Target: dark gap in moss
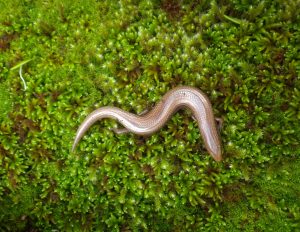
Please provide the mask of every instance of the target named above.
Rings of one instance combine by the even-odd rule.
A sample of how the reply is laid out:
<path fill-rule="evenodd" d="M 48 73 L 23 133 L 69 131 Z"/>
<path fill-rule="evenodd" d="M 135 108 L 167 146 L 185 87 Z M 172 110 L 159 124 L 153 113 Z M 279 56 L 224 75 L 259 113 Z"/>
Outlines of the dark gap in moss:
<path fill-rule="evenodd" d="M 181 85 L 184 83 L 182 83 L 183 81 L 181 76 L 177 74 L 173 76 L 172 77 L 172 78 L 169 83 L 170 84 L 172 88 L 179 86 L 177 85 Z"/>
<path fill-rule="evenodd" d="M 139 161 L 142 157 L 142 153 L 139 151 L 135 152 L 134 153 L 129 155 L 129 159 L 133 161 Z"/>
<path fill-rule="evenodd" d="M 51 100 L 52 102 L 56 102 L 58 99 L 58 98 L 62 93 L 60 91 L 54 90 L 56 91 L 52 91 L 51 94 Z"/>
<path fill-rule="evenodd" d="M 7 157 L 9 153 L 8 152 L 3 146 L 0 142 L 0 155 L 3 157 Z"/>
<path fill-rule="evenodd" d="M 36 162 L 41 162 L 41 160 L 45 160 L 52 161 L 54 160 L 53 153 L 50 151 L 46 149 L 42 148 L 36 148 L 32 153 L 33 158 L 37 159 L 36 160 Z"/>
<path fill-rule="evenodd" d="M 1 24 L 5 26 L 10 27 L 13 25 L 11 21 L 6 21 L 6 20 L 1 23 Z"/>
<path fill-rule="evenodd" d="M 179 0 L 162 0 L 160 4 L 161 9 L 165 11 L 167 15 L 170 20 L 177 20 L 181 18 L 183 14 L 181 5 L 181 1 Z"/>
<path fill-rule="evenodd" d="M 194 11 L 194 10 L 204 12 L 210 9 L 210 1 L 204 0 L 195 0 L 193 1 L 184 1 L 184 3 L 189 4 L 189 11 Z"/>
<path fill-rule="evenodd" d="M 234 203 L 243 201 L 245 199 L 245 195 L 243 192 L 243 188 L 246 187 L 245 183 L 233 183 L 235 184 L 230 184 L 225 186 L 222 190 L 221 194 L 222 198 L 222 201 L 227 202 Z"/>
<path fill-rule="evenodd" d="M 55 52 L 53 52 L 49 53 L 49 57 L 48 55 L 49 60 L 53 61 L 54 64 L 59 65 L 63 65 L 64 61 L 61 56 L 62 55 Z"/>
<path fill-rule="evenodd" d="M 142 167 L 142 171 L 152 178 L 153 179 L 155 175 L 155 172 L 151 165 L 147 164 L 144 164 Z"/>
<path fill-rule="evenodd" d="M 19 37 L 19 34 L 15 32 L 13 33 L 5 33 L 0 36 L 0 51 L 5 51 L 11 48 L 10 47 L 11 42 Z"/>
<path fill-rule="evenodd" d="M 9 113 L 9 117 L 14 123 L 13 127 L 12 125 L 13 130 L 19 137 L 19 143 L 23 143 L 27 137 L 28 132 L 31 131 L 35 131 L 39 132 L 40 130 L 40 129 L 39 125 L 32 120 L 27 118 L 23 115 L 19 113 Z"/>
<path fill-rule="evenodd" d="M 11 185 L 14 189 L 16 189 L 18 185 L 17 186 L 17 182 L 15 176 L 16 175 L 14 171 L 15 170 L 8 170 L 8 179 Z"/>
<path fill-rule="evenodd" d="M 48 93 L 33 93 L 33 96 L 37 98 L 38 100 L 38 104 L 41 108 L 45 110 L 47 106 L 47 104 L 45 98 L 47 95 L 48 97 Z"/>
<path fill-rule="evenodd" d="M 45 21 L 41 21 L 39 25 L 40 28 L 42 33 L 43 34 L 48 37 L 50 38 L 52 37 L 52 33 L 55 31 L 55 27 L 47 22 Z"/>
<path fill-rule="evenodd" d="M 60 19 L 62 23 L 66 23 L 68 22 L 68 18 L 66 17 L 65 8 L 63 4 L 61 3 L 58 8 L 59 12 Z"/>

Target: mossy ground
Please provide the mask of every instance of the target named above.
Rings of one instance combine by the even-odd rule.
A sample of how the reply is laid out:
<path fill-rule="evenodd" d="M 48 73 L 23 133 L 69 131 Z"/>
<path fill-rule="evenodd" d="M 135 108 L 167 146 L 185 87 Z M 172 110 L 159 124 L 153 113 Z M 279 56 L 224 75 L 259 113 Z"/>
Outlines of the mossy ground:
<path fill-rule="evenodd" d="M 56 229 L 64 231 L 138 231 L 142 230 L 159 231 L 300 231 L 300 106 L 300 2 L 296 0 L 235 1 L 183 1 L 167 0 L 145 1 L 126 0 L 116 1 L 58 1 L 2 1 L 0 3 L 0 175 L 0 222 L 2 230 L 47 231 Z M 216 116 L 225 119 L 221 134 L 225 160 L 218 164 L 209 156 L 203 146 L 198 129 L 189 112 L 178 112 L 161 131 L 146 139 L 132 134 L 116 135 L 109 129 L 117 125 L 113 120 L 103 120 L 90 129 L 75 153 L 69 153 L 78 126 L 91 111 L 101 106 L 112 105 L 136 113 L 150 108 L 168 90 L 177 85 L 195 86 L 206 92 L 211 99 Z M 32 59 L 23 66 L 23 76 L 29 88 L 24 90 L 18 71 L 11 69 L 27 59 Z"/>

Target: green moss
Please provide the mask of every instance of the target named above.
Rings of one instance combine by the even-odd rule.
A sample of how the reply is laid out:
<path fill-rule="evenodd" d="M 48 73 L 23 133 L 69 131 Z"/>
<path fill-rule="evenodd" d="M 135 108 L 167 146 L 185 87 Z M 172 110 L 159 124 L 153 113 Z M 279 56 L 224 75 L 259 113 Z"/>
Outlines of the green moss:
<path fill-rule="evenodd" d="M 71 1 L 2 1 L 0 19 L 0 177 L 0 224 L 6 230 L 138 231 L 142 230 L 165 231 L 292 231 L 299 229 L 299 187 L 300 121 L 299 40 L 300 30 L 299 5 L 298 1 L 186 1 Z M 151 108 L 168 90 L 177 85 L 195 86 L 206 92 L 211 99 L 216 116 L 225 119 L 221 134 L 225 160 L 215 163 L 205 150 L 196 124 L 191 118 L 190 112 L 179 111 L 162 130 L 146 139 L 132 134 L 116 135 L 110 130 L 118 124 L 112 120 L 104 120 L 94 125 L 83 138 L 74 154 L 70 151 L 77 128 L 86 116 L 94 109 L 107 105 L 116 106 L 128 111 L 138 113 Z M 25 92 L 15 66 L 30 59 L 23 67 L 23 75 L 28 87 Z"/>
<path fill-rule="evenodd" d="M 286 159 L 282 161 L 278 161 L 272 165 L 268 165 L 265 169 L 257 169 L 255 174 L 248 180 L 247 186 L 243 182 L 244 188 L 240 188 L 236 185 L 225 190 L 225 198 L 224 210 L 226 211 L 227 225 L 223 227 L 224 231 L 239 231 L 243 230 L 250 231 L 256 230 L 285 231 L 293 231 L 298 229 L 300 221 L 299 208 L 300 203 L 299 198 L 300 183 L 299 174 L 299 159 Z"/>
<path fill-rule="evenodd" d="M 12 110 L 13 102 L 12 95 L 9 90 L 7 85 L 4 83 L 0 85 L 0 103 L 1 101 L 0 108 L 0 119 L 3 120 L 7 117 L 9 112 Z"/>

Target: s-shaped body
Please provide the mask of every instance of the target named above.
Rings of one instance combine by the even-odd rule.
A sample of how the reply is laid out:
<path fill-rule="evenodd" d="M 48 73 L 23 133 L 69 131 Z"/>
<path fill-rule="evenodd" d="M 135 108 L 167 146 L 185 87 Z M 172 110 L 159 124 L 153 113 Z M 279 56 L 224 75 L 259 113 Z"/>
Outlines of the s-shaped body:
<path fill-rule="evenodd" d="M 207 96 L 201 91 L 193 87 L 181 86 L 173 89 L 166 93 L 151 111 L 143 115 L 136 115 L 115 107 L 102 107 L 94 111 L 88 115 L 77 131 L 77 133 L 72 148 L 72 152 L 80 140 L 85 133 L 95 122 L 104 118 L 110 118 L 118 120 L 126 129 L 124 131 L 129 131 L 139 135 L 150 135 L 162 128 L 173 114 L 181 108 L 187 108 L 191 110 L 196 120 L 205 144 L 205 146 L 208 151 L 216 161 L 220 161 L 222 158 L 221 149 L 221 145 L 211 104 Z"/>

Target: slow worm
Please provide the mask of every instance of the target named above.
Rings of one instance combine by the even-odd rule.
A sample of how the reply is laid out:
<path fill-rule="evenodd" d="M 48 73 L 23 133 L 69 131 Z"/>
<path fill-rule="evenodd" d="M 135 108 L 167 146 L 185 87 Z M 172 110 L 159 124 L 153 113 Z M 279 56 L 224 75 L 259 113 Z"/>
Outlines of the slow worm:
<path fill-rule="evenodd" d="M 132 132 L 139 135 L 150 135 L 162 128 L 173 114 L 181 108 L 187 108 L 191 110 L 200 130 L 206 148 L 212 157 L 217 161 L 221 161 L 222 157 L 221 150 L 221 145 L 211 104 L 209 98 L 201 91 L 193 87 L 181 86 L 173 89 L 166 93 L 151 111 L 143 115 L 136 115 L 125 111 L 116 107 L 105 106 L 95 110 L 90 114 L 86 118 L 77 130 L 76 136 L 71 150 L 74 151 L 76 146 L 85 133 L 95 122 L 104 118 L 110 118 L 115 119 L 125 127 L 124 129 L 118 129 L 114 131 L 118 133 Z"/>

